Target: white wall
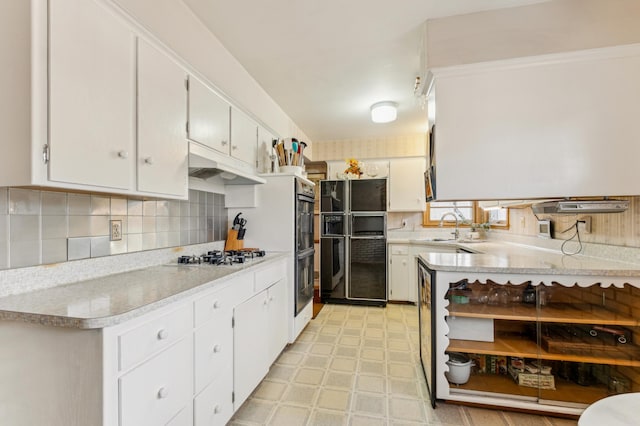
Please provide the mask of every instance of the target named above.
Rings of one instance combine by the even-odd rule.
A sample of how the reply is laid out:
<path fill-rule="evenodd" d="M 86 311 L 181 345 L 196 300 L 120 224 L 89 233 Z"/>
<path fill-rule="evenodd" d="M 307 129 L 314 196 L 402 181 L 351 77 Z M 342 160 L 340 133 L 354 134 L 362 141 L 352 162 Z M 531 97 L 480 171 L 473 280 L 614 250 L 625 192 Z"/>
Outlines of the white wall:
<path fill-rule="evenodd" d="M 427 67 L 431 68 L 509 58 L 537 55 L 635 43 L 640 42 L 640 0 L 555 0 L 521 7 L 494 10 L 431 20 L 427 21 Z"/>
<path fill-rule="evenodd" d="M 224 95 L 282 137 L 294 136 L 309 142 L 308 138 L 231 54 L 192 12 L 183 2 L 174 0 L 110 0 L 133 16 L 162 42 L 193 67 L 221 91 Z"/>

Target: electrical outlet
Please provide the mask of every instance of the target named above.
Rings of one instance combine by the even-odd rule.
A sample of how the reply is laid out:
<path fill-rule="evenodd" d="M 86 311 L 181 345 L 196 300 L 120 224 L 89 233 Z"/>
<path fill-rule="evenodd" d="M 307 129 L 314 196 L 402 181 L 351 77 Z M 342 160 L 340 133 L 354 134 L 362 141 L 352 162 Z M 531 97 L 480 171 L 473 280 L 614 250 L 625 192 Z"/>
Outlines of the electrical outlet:
<path fill-rule="evenodd" d="M 113 241 L 118 241 L 122 239 L 122 220 L 111 220 L 110 223 L 110 240 Z"/>
<path fill-rule="evenodd" d="M 591 216 L 585 216 L 578 219 L 578 231 L 583 233 L 588 234 L 592 232 L 592 220 Z"/>

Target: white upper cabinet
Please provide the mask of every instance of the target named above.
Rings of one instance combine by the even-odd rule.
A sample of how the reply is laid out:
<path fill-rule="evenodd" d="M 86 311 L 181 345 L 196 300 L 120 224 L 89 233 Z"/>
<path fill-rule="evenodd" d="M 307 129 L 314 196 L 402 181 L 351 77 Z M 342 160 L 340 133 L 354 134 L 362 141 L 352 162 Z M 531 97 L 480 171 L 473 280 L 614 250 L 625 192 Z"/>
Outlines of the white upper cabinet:
<path fill-rule="evenodd" d="M 14 35 L 31 43 L 20 42 L 4 51 L 7 61 L 19 65 L 20 73 L 10 68 L 0 71 L 1 86 L 10 96 L 0 97 L 0 110 L 11 113 L 2 114 L 7 134 L 5 151 L 7 155 L 0 157 L 0 186 L 38 186 L 126 194 L 163 196 L 169 198 L 187 198 L 186 89 L 184 85 L 185 73 L 178 65 L 139 36 L 135 26 L 107 2 L 92 0 L 52 0 L 48 2 L 32 2 L 30 8 L 14 7 L 6 14 L 1 14 L 0 25 L 14 31 L 17 22 L 22 30 Z"/>
<path fill-rule="evenodd" d="M 263 127 L 258 125 L 258 133 L 257 156 L 257 168 L 258 172 L 263 173 L 269 173 L 270 171 L 271 161 L 270 157 L 273 151 L 272 146 L 272 141 L 278 138 Z"/>
<path fill-rule="evenodd" d="M 128 189 L 132 180 L 132 163 L 135 159 L 135 133 L 134 129 L 135 103 L 135 37 L 131 30 L 114 14 L 94 1 L 80 0 L 52 0 L 49 4 L 49 142 L 50 156 L 49 179 L 53 181 L 121 189 Z"/>
<path fill-rule="evenodd" d="M 138 191 L 173 195 L 187 198 L 187 165 L 188 145 L 186 140 L 187 94 L 185 86 L 186 73 L 168 57 L 143 40 L 139 40 L 138 47 L 138 157 L 137 161 L 138 181 Z"/>
<path fill-rule="evenodd" d="M 187 197 L 188 171 L 188 138 L 222 157 L 218 160 L 249 176 L 256 171 L 257 125 L 255 121 L 235 109 L 234 150 L 231 146 L 231 104 L 200 80 L 190 76 L 185 88 L 185 74 L 198 72 L 155 42 L 154 35 L 110 0 L 51 0 L 26 2 L 13 1 L 0 15 L 0 25 L 7 34 L 0 42 L 7 67 L 0 67 L 0 88 L 6 96 L 0 97 L 0 123 L 5 134 L 4 155 L 0 157 L 0 186 L 33 186 L 183 199 Z"/>
<path fill-rule="evenodd" d="M 257 156 L 257 123 L 235 107 L 231 107 L 231 149 L 230 153 L 233 157 L 241 160 L 255 167 Z"/>
<path fill-rule="evenodd" d="M 389 164 L 389 206 L 388 211 L 393 212 L 414 212 L 426 210 L 424 173 L 426 169 L 426 158 L 422 157 L 417 157 L 413 158 L 400 158 L 390 159 Z"/>
<path fill-rule="evenodd" d="M 640 45 L 630 45 L 602 49 L 432 70 L 434 76 L 435 122 L 436 196 L 438 200 L 499 199 L 521 199 L 580 196 L 637 195 L 640 170 L 637 166 L 640 150 L 638 139 L 638 118 L 640 114 Z"/>
<path fill-rule="evenodd" d="M 189 118 L 188 135 L 189 139 L 195 141 L 229 155 L 230 129 L 230 104 L 220 97 L 211 89 L 192 76 L 189 76 Z"/>

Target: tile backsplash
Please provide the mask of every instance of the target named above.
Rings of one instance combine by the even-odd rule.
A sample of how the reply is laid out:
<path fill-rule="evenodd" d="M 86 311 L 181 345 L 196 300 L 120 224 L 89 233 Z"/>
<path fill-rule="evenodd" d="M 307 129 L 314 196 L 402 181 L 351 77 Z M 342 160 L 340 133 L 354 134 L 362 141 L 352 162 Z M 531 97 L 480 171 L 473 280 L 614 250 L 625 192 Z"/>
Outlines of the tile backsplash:
<path fill-rule="evenodd" d="M 188 201 L 168 200 L 148 200 L 130 199 L 120 196 L 44 191 L 19 188 L 0 188 L 0 269 L 4 269 L 63 262 L 73 260 L 176 246 L 225 240 L 227 231 L 227 212 L 224 195 L 190 190 Z M 112 221 L 118 221 L 121 233 L 120 239 L 111 240 Z"/>

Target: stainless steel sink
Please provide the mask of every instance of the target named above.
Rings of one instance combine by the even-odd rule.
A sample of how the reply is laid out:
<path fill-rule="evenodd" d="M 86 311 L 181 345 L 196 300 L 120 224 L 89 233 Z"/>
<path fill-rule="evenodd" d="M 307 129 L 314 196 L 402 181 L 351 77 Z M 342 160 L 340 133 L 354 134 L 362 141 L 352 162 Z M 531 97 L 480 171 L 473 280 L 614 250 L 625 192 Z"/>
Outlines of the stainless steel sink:
<path fill-rule="evenodd" d="M 414 239 L 410 241 L 419 242 L 456 242 L 456 240 L 452 238 L 439 238 L 435 237 L 437 238 L 428 238 Z"/>

